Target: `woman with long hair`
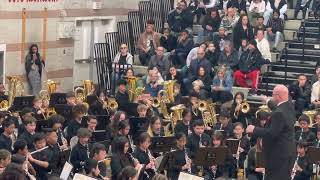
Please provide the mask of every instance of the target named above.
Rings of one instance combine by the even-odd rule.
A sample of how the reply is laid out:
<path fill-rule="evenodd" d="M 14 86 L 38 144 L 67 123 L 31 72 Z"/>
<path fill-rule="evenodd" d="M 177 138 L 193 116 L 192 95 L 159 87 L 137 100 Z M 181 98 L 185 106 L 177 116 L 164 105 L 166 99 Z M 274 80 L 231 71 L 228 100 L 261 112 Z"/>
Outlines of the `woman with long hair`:
<path fill-rule="evenodd" d="M 42 81 L 42 72 L 43 74 L 45 64 L 40 55 L 38 51 L 38 47 L 36 44 L 32 44 L 29 49 L 29 53 L 27 55 L 25 59 L 25 66 L 26 74 L 28 82 L 30 89 L 31 94 L 37 97 L 42 87 L 41 83 Z"/>
<path fill-rule="evenodd" d="M 254 37 L 253 28 L 250 23 L 249 20 L 248 15 L 244 15 L 246 14 L 242 15 L 241 16 L 237 24 L 234 29 L 233 34 L 233 40 L 235 49 L 237 49 L 238 50 L 241 45 L 241 40 L 244 39 L 248 39 L 248 41 L 254 40 Z"/>
<path fill-rule="evenodd" d="M 241 110 L 241 104 L 244 103 L 245 99 L 244 94 L 242 92 L 238 92 L 236 93 L 235 93 L 233 102 L 231 110 L 231 117 L 232 123 L 241 122 L 245 128 L 246 128 L 250 120 L 248 116 L 248 113 L 243 113 Z"/>
<path fill-rule="evenodd" d="M 263 174 L 265 169 L 257 167 L 257 152 L 260 152 L 261 154 L 262 148 L 262 139 L 260 138 L 258 138 L 256 142 L 256 145 L 251 148 L 248 153 L 247 167 L 248 175 L 248 180 L 262 180 L 263 178 Z"/>

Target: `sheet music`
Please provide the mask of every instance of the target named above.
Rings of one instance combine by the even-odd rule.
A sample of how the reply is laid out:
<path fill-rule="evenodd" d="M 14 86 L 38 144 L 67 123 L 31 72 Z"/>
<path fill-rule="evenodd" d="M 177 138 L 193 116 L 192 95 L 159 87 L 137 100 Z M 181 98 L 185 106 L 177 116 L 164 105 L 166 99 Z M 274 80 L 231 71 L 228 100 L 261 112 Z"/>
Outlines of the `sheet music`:
<path fill-rule="evenodd" d="M 204 178 L 202 177 L 197 176 L 182 172 L 180 172 L 178 180 L 204 180 Z"/>
<path fill-rule="evenodd" d="M 67 180 L 73 168 L 73 166 L 69 163 L 67 161 L 64 165 L 63 169 L 61 173 L 60 178 L 64 180 Z"/>
<path fill-rule="evenodd" d="M 73 178 L 73 180 L 97 180 L 95 178 L 91 178 L 91 177 L 76 173 Z"/>

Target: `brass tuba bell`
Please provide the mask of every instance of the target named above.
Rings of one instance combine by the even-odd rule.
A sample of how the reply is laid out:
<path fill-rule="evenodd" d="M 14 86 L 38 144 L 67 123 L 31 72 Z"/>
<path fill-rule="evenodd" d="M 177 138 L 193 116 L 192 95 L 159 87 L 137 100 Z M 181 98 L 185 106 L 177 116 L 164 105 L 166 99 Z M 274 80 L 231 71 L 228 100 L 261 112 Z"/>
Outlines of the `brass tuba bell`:
<path fill-rule="evenodd" d="M 118 107 L 118 104 L 114 98 L 108 98 L 108 104 L 107 105 L 108 109 L 109 109 L 114 112 L 117 111 Z"/>
<path fill-rule="evenodd" d="M 92 91 L 93 87 L 93 81 L 89 80 L 84 80 L 82 81 L 84 89 L 84 93 L 85 97 L 89 95 Z"/>
<path fill-rule="evenodd" d="M 24 92 L 24 86 L 22 82 L 20 81 L 18 76 L 7 76 L 7 78 L 9 81 L 9 89 L 8 93 L 9 95 L 8 99 L 9 107 L 12 105 L 13 101 L 16 96 L 23 96 Z"/>
<path fill-rule="evenodd" d="M 0 111 L 8 111 L 9 107 L 9 102 L 6 100 L 4 100 L 0 102 Z"/>

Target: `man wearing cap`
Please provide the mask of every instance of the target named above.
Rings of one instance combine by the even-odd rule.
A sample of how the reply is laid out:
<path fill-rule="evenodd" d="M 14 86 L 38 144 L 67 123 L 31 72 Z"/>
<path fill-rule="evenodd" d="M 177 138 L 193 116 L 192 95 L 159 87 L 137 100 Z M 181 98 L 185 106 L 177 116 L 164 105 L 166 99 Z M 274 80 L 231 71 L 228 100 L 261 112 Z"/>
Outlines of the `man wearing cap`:
<path fill-rule="evenodd" d="M 260 69 L 260 68 L 264 61 L 260 52 L 257 47 L 257 44 L 255 40 L 251 40 L 249 43 L 249 47 L 247 51 L 248 52 L 243 52 L 240 58 L 239 65 L 239 70 L 235 71 L 234 74 L 234 78 L 237 84 L 241 87 L 249 87 L 247 83 L 248 79 L 252 81 L 252 83 L 251 87 L 254 93 L 255 91 L 256 93 Z"/>

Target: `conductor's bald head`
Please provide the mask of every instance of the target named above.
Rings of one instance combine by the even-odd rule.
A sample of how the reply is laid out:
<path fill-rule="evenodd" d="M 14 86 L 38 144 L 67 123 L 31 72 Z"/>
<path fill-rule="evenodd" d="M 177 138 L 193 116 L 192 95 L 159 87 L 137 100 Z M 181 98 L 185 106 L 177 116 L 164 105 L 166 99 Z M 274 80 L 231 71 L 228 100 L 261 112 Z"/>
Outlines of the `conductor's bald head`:
<path fill-rule="evenodd" d="M 289 96 L 288 89 L 287 87 L 282 84 L 279 84 L 278 86 L 277 84 L 273 90 L 273 94 L 272 95 L 273 99 L 276 103 L 285 102 L 283 101 L 288 101 Z"/>

